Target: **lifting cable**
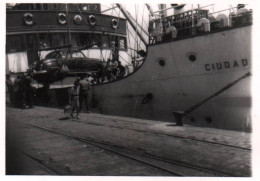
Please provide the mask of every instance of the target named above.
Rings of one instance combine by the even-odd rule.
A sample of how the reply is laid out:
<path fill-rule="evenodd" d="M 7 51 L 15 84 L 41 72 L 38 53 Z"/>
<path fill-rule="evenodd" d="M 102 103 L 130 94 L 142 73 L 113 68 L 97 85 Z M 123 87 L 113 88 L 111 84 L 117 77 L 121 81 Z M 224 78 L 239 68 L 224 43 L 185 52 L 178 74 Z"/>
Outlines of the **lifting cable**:
<path fill-rule="evenodd" d="M 127 27 L 127 31 L 130 33 L 127 35 L 131 35 L 133 37 L 134 41 L 134 47 L 136 42 L 137 42 L 134 36 L 129 29 L 128 25 Z M 128 49 L 133 50 L 129 52 L 131 52 L 131 58 L 134 58 L 135 56 L 132 55 L 132 51 L 134 51 L 134 55 L 135 55 L 135 53 L 139 50 L 137 50 L 134 48 L 128 47 Z M 129 47 L 131 45 L 130 38 L 129 36 Z"/>
<path fill-rule="evenodd" d="M 143 27 L 143 23 L 144 23 L 144 16 L 143 15 L 144 14 L 144 6 L 143 5 L 142 24 L 141 24 L 141 27 Z M 141 29 L 141 36 L 143 34 L 143 29 Z M 140 45 L 139 45 L 140 46 Z M 140 48 L 140 47 L 139 47 Z"/>
<path fill-rule="evenodd" d="M 137 43 L 138 45 L 138 41 L 136 37 L 135 36 L 137 35 L 134 36 L 131 32 L 128 26 L 128 22 L 126 25 L 127 26 L 127 30 L 128 34 L 127 32 L 129 46 L 131 46 L 130 37 L 129 35 L 131 35 L 133 38 L 135 42 L 134 41 L 134 45 L 135 47 Z M 128 51 L 127 53 L 131 58 L 133 58 L 133 57 L 132 53 L 134 52 L 130 51 L 131 55 L 129 55 Z M 134 55 L 136 51 L 137 53 L 137 50 L 132 48 L 128 48 L 135 51 L 134 53 Z M 115 11 L 119 16 L 119 13 L 117 13 L 116 9 Z M 137 34 L 137 31 L 136 32 Z"/>
<path fill-rule="evenodd" d="M 69 44 L 71 44 L 71 37 L 69 23 L 69 17 L 68 8 L 68 4 L 66 4 L 66 12 L 68 19 L 67 25 L 69 38 Z"/>

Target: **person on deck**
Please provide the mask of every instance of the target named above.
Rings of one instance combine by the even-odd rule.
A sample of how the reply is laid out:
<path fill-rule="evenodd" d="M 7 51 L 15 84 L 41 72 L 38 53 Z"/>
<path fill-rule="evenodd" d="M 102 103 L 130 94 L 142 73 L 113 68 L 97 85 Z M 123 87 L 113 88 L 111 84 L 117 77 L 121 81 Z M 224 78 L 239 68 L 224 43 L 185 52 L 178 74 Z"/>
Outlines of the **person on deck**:
<path fill-rule="evenodd" d="M 125 68 L 121 63 L 122 62 L 118 61 L 118 70 L 117 77 L 120 78 L 124 77 L 125 73 L 126 73 L 126 69 Z"/>
<path fill-rule="evenodd" d="M 79 119 L 79 100 L 80 88 L 79 83 L 80 82 L 76 81 L 75 80 L 74 85 L 71 89 L 70 91 L 69 102 L 71 106 L 71 114 L 70 114 L 72 118 L 74 118 L 73 115 L 73 114 L 76 108 L 76 118 Z"/>
<path fill-rule="evenodd" d="M 118 68 L 118 62 L 114 59 L 110 60 L 112 59 L 108 59 L 108 70 L 110 73 L 110 77 L 109 77 L 111 82 L 111 80 L 115 80 L 117 76 Z"/>

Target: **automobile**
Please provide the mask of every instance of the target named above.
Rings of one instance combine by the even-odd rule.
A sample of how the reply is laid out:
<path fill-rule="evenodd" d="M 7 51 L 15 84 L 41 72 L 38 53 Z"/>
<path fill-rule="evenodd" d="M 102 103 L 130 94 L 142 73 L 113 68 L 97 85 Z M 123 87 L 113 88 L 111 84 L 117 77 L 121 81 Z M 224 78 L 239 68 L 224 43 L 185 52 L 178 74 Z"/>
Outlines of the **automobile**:
<path fill-rule="evenodd" d="M 60 50 L 55 50 L 47 54 L 44 59 L 39 60 L 30 65 L 28 71 L 31 75 L 33 79 L 40 83 L 44 85 L 48 85 L 56 81 L 62 80 L 66 77 L 71 76 L 79 76 L 85 74 L 91 75 L 96 73 L 103 68 L 105 64 L 103 60 L 92 58 L 87 58 L 84 54 L 81 49 L 62 49 Z"/>

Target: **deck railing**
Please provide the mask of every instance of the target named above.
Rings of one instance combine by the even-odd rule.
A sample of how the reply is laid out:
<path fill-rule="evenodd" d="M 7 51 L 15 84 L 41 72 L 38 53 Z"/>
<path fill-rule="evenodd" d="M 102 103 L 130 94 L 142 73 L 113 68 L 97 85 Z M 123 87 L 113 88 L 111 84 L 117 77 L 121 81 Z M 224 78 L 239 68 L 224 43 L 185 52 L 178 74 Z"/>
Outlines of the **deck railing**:
<path fill-rule="evenodd" d="M 179 14 L 166 17 L 159 17 L 158 15 L 156 19 L 150 20 L 149 27 L 149 34 L 150 32 L 149 40 L 149 44 L 154 44 L 164 42 L 172 41 L 208 33 L 210 33 L 230 29 L 243 26 L 250 25 L 252 24 L 252 10 L 248 10 L 244 8 L 239 10 L 235 13 L 230 10 L 232 9 L 227 9 L 220 11 L 215 12 L 209 14 L 207 10 L 197 10 L 199 9 L 184 12 Z"/>

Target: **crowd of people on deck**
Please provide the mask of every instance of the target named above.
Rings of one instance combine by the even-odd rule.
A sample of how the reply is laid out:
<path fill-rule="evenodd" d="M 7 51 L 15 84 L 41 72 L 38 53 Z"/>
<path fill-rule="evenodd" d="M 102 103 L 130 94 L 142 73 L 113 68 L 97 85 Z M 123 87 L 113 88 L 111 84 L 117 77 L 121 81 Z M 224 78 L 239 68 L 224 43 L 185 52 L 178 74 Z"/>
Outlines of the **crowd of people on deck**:
<path fill-rule="evenodd" d="M 113 81 L 114 80 L 119 79 L 125 76 L 126 72 L 126 68 L 122 65 L 120 61 L 112 59 L 108 59 L 108 61 L 103 63 L 105 64 L 103 66 L 98 66 L 98 70 L 97 72 L 93 74 L 93 77 L 92 84 L 96 84 Z"/>
<path fill-rule="evenodd" d="M 12 80 L 10 75 L 8 73 L 6 76 L 6 84 L 8 92 L 9 98 L 9 105 L 13 107 L 24 108 L 22 109 L 29 108 L 33 108 L 33 98 L 35 94 L 35 90 L 33 86 L 32 85 L 32 79 L 30 75 L 25 73 L 24 74 L 18 75 L 17 76 L 14 81 Z"/>
<path fill-rule="evenodd" d="M 93 84 L 97 84 L 107 82 L 114 81 L 114 80 L 123 78 L 125 76 L 130 73 L 128 66 L 126 66 L 122 65 L 121 61 L 119 61 L 119 54 L 115 44 L 115 41 L 111 41 L 112 56 L 105 61 L 103 65 L 98 67 L 98 69 L 97 73 L 94 73 L 92 82 Z M 138 57 L 133 58 L 132 62 L 132 70 L 131 72 L 135 71 L 143 62 L 146 56 L 146 52 L 143 50 L 137 51 Z"/>

